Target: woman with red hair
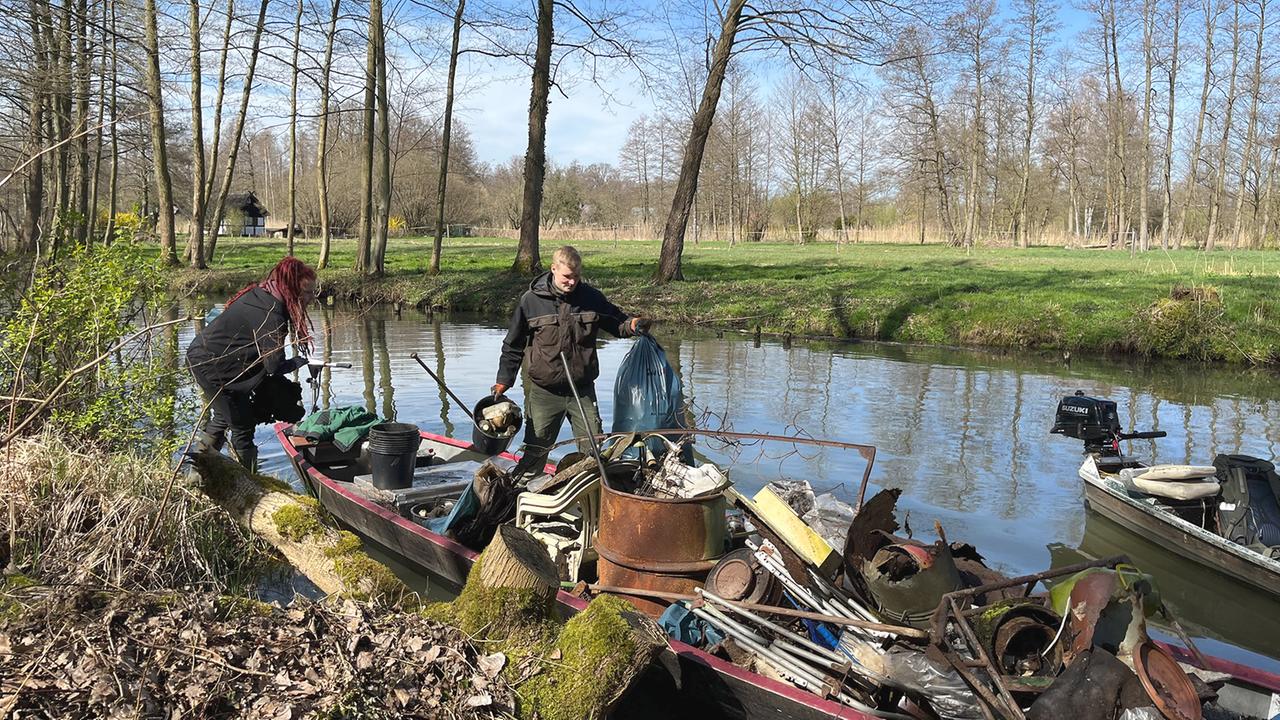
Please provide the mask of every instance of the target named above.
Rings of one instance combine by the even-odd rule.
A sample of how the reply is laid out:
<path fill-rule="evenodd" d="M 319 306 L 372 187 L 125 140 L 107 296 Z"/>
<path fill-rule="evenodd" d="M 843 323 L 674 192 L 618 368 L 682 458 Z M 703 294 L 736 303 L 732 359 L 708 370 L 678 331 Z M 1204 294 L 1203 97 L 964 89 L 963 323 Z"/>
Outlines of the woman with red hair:
<path fill-rule="evenodd" d="M 197 447 L 220 450 L 230 429 L 231 445 L 242 465 L 251 469 L 256 466 L 257 452 L 253 434 L 257 424 L 275 419 L 296 421 L 301 418 L 300 387 L 283 376 L 305 364 L 312 337 L 307 307 L 316 297 L 316 271 L 290 255 L 282 259 L 261 282 L 250 284 L 228 300 L 222 313 L 200 331 L 187 350 L 188 365 L 209 401 L 211 412 L 196 440 Z M 295 357 L 285 360 L 284 348 L 288 331 L 292 331 Z"/>

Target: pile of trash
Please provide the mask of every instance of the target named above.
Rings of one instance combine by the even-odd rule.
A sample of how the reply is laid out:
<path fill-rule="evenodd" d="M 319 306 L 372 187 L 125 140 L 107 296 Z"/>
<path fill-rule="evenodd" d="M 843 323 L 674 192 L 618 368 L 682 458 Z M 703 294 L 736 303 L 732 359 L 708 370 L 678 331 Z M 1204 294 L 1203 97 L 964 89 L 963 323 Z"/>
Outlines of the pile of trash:
<path fill-rule="evenodd" d="M 5 592 L 0 601 L 21 604 L 25 609 L 0 624 L 0 717 L 107 717 L 124 708 L 138 717 L 243 717 L 274 718 L 384 714 L 410 718 L 463 717 L 509 717 L 515 706 L 514 693 L 501 676 L 502 660 L 480 652 L 458 631 L 411 613 L 400 613 L 348 600 L 339 606 L 297 600 L 288 608 L 208 593 L 134 593 L 82 588 L 52 592 L 39 586 Z"/>
<path fill-rule="evenodd" d="M 504 400 L 481 408 L 478 413 L 477 423 L 480 430 L 493 437 L 506 438 L 513 436 L 519 429 L 523 421 L 522 414 L 518 405 L 514 401 Z"/>
<path fill-rule="evenodd" d="M 1164 611 L 1149 577 L 1115 558 L 1009 580 L 988 568 L 972 545 L 948 541 L 940 525 L 933 544 L 900 537 L 894 516 L 899 490 L 885 490 L 865 503 L 858 514 L 834 497 L 816 496 L 805 482 L 767 486 L 750 499 L 728 486 L 722 492 L 745 518 L 745 547 L 723 555 L 691 598 L 668 606 L 659 621 L 670 636 L 853 708 L 883 716 L 965 720 L 1081 717 L 1105 720 L 1157 720 L 1161 718 L 1233 717 L 1212 704 L 1226 676 L 1189 670 L 1146 634 L 1146 619 Z M 838 552 L 817 528 L 833 525 L 847 516 Z"/>

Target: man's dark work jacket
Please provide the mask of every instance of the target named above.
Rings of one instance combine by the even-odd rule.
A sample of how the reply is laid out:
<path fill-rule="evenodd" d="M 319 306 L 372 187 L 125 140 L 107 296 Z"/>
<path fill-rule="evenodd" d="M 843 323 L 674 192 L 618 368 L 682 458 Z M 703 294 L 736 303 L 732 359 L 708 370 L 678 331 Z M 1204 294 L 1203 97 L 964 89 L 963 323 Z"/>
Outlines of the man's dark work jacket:
<path fill-rule="evenodd" d="M 266 290 L 259 287 L 249 291 L 232 303 L 197 335 L 187 350 L 188 365 L 204 386 L 215 390 L 221 388 L 236 391 L 249 391 L 255 388 L 266 375 L 275 373 L 281 363 L 288 324 L 286 305 Z"/>
<path fill-rule="evenodd" d="M 559 296 L 552 287 L 551 273 L 547 272 L 534 279 L 519 301 L 503 344 L 497 382 L 509 387 L 514 385 L 522 361 L 530 379 L 540 387 L 559 394 L 568 394 L 570 390 L 559 354 L 563 351 L 568 361 L 574 383 L 583 391 L 600 375 L 596 346 L 597 332 L 602 330 L 616 337 L 633 336 L 628 315 L 608 301 L 599 290 L 580 281 L 568 295 Z"/>

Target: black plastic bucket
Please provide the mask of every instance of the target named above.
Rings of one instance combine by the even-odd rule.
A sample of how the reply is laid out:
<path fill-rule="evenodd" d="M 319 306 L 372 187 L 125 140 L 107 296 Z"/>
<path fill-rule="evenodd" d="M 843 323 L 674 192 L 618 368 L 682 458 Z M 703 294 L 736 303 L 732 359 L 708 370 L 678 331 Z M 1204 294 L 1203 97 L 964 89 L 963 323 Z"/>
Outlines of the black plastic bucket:
<path fill-rule="evenodd" d="M 504 437 L 488 433 L 481 429 L 480 423 L 483 419 L 483 411 L 489 407 L 499 403 L 509 401 L 508 397 L 500 396 L 496 400 L 492 395 L 487 395 L 475 404 L 472 414 L 473 425 L 472 432 L 472 449 L 487 456 L 492 456 L 505 452 L 518 431 Z"/>
<path fill-rule="evenodd" d="M 413 424 L 388 422 L 375 425 L 369 431 L 368 449 L 370 454 L 370 468 L 373 486 L 383 489 L 401 489 L 411 487 L 415 468 L 417 451 L 422 439 L 418 426 Z"/>

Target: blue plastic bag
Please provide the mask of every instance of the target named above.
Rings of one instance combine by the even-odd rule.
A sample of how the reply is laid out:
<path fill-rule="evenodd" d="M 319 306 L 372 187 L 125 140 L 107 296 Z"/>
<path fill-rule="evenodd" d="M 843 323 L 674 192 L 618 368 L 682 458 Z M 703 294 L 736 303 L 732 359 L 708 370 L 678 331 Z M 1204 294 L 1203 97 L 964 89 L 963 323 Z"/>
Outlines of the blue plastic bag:
<path fill-rule="evenodd" d="M 667 360 L 665 353 L 656 340 L 646 333 L 638 337 L 622 361 L 616 377 L 614 393 L 614 415 L 611 433 L 639 432 L 684 426 L 681 415 L 683 408 L 682 382 Z M 666 451 L 665 445 L 658 437 L 648 440 L 649 451 L 656 456 Z"/>

